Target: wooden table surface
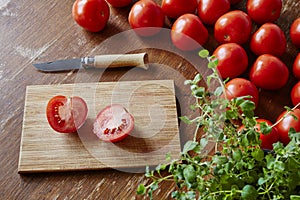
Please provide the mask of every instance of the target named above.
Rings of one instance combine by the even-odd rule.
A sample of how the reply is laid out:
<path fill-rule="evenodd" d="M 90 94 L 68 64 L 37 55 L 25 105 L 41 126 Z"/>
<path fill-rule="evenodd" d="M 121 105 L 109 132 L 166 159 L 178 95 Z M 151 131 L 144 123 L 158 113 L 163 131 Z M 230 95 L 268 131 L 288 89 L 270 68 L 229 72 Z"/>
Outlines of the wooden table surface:
<path fill-rule="evenodd" d="M 118 45 L 113 45 L 108 49 L 101 47 L 102 43 L 119 33 L 130 29 L 127 19 L 130 7 L 119 9 L 111 8 L 111 15 L 106 28 L 101 33 L 91 33 L 83 30 L 72 19 L 71 11 L 73 0 L 62 1 L 58 0 L 47 1 L 33 0 L 0 0 L 0 82 L 1 88 L 0 117 L 0 199 L 7 199 L 136 199 L 142 199 L 135 194 L 137 186 L 141 183 L 148 183 L 143 173 L 129 173 L 114 169 L 77 172 L 43 173 L 33 174 L 18 174 L 18 165 L 24 109 L 26 86 L 31 85 L 43 85 L 73 83 L 77 81 L 78 75 L 76 71 L 57 73 L 44 73 L 37 71 L 31 63 L 103 53 L 119 52 Z M 98 81 L 117 81 L 124 77 L 128 80 L 161 79 L 175 79 L 175 85 L 179 97 L 181 92 L 182 79 L 176 80 L 178 75 L 187 79 L 193 78 L 195 74 L 195 68 L 187 63 L 185 59 L 175 54 L 154 48 L 147 49 L 151 63 L 160 63 L 153 64 L 153 68 L 146 72 L 140 71 L 133 72 L 126 76 L 130 69 L 124 69 L 106 70 Z M 283 88 L 277 91 L 268 91 L 260 90 L 261 101 L 257 110 L 257 115 L 274 121 L 285 105 L 292 106 L 288 96 L 292 86 L 297 81 L 291 74 L 288 84 Z M 289 35 L 289 27 L 293 20 L 300 16 L 300 0 L 283 0 L 283 7 L 281 16 L 276 23 L 280 25 L 287 38 L 287 50 L 282 59 L 290 69 L 298 51 L 291 43 Z M 155 199 L 168 199 L 175 185 L 165 182 L 155 194 Z M 208 42 L 204 47 L 212 51 L 217 45 L 212 36 L 212 28 L 208 28 L 211 35 Z M 245 10 L 243 2 L 236 6 Z M 249 53 L 251 63 L 255 57 Z M 182 136 L 188 134 L 181 131 Z M 182 102 L 181 107 L 187 106 Z"/>

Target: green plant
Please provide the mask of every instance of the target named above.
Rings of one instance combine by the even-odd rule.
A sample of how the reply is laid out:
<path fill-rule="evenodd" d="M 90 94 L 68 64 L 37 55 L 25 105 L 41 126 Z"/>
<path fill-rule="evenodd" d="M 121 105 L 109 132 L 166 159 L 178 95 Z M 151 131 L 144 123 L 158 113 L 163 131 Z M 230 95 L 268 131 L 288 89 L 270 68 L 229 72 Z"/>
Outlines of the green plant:
<path fill-rule="evenodd" d="M 195 76 L 193 80 L 188 80 L 184 83 L 190 85 L 192 95 L 195 99 L 195 104 L 190 107 L 199 114 L 196 118 L 190 119 L 186 115 L 180 118 L 188 124 L 195 123 L 197 126 L 193 140 L 187 141 L 178 160 L 169 160 L 168 164 L 161 164 L 154 170 L 147 169 L 145 176 L 152 180 L 149 185 L 138 185 L 137 194 L 147 194 L 152 199 L 153 192 L 158 188 L 160 183 L 164 181 L 175 181 L 176 187 L 172 194 L 173 198 L 182 200 L 189 199 L 245 199 L 249 200 L 254 199 L 300 199 L 300 134 L 291 129 L 290 134 L 291 141 L 285 148 L 280 142 L 273 144 L 275 150 L 268 152 L 261 150 L 260 145 L 259 134 L 255 128 L 256 123 L 256 118 L 254 114 L 255 105 L 252 101 L 247 100 L 248 96 L 227 100 L 225 94 L 225 85 L 218 75 L 216 68 L 218 61 L 213 57 L 209 56 L 208 51 L 203 50 L 198 53 L 203 58 L 208 58 L 208 67 L 212 70 L 212 74 L 206 78 L 207 87 L 203 87 L 198 84 L 202 78 L 199 74 Z M 273 128 L 265 123 L 260 125 L 262 133 L 266 134 Z M 205 152 L 205 148 L 210 143 L 214 143 L 214 151 L 209 153 Z M 239 125 L 244 125 L 245 129 L 238 131 Z M 218 87 L 210 87 L 216 83 Z M 167 172 L 167 175 L 163 175 L 162 171 Z"/>

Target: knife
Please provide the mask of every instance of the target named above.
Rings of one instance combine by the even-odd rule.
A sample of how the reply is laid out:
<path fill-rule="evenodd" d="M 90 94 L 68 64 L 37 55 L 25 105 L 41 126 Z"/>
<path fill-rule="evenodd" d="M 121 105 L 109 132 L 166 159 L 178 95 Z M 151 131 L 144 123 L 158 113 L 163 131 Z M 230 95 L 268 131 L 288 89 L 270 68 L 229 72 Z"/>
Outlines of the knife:
<path fill-rule="evenodd" d="M 97 55 L 93 57 L 74 58 L 72 59 L 58 60 L 50 62 L 41 63 L 37 63 L 33 64 L 38 70 L 46 72 L 55 72 L 73 70 L 80 69 L 85 68 L 83 69 L 98 68 L 107 68 L 130 67 L 138 67 L 147 70 L 148 68 L 148 57 L 147 53 L 135 53 L 133 54 L 119 54 L 101 55 Z"/>

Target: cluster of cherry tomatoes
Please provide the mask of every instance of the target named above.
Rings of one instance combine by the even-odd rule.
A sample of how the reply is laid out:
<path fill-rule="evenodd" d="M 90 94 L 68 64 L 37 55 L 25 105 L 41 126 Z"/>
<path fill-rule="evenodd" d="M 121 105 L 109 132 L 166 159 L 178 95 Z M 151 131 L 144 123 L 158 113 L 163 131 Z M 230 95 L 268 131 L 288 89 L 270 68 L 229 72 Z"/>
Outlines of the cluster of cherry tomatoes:
<path fill-rule="evenodd" d="M 231 79 L 226 83 L 227 91 L 226 98 L 232 98 L 249 95 L 253 97 L 251 99 L 257 106 L 259 101 L 259 88 L 267 90 L 276 90 L 282 88 L 287 82 L 290 75 L 288 66 L 279 58 L 286 52 L 287 41 L 285 34 L 275 22 L 280 16 L 282 8 L 282 0 L 247 0 L 246 5 L 246 11 L 238 10 L 231 10 L 232 5 L 240 3 L 242 0 L 162 0 L 160 6 L 156 1 L 150 0 L 139 0 L 133 4 L 129 13 L 128 20 L 129 24 L 139 35 L 148 37 L 157 34 L 161 28 L 166 26 L 166 18 L 170 19 L 171 23 L 171 38 L 174 45 L 179 49 L 185 51 L 196 50 L 200 46 L 206 44 L 209 38 L 209 34 L 208 27 L 212 27 L 214 38 L 219 45 L 214 51 L 212 55 L 218 58 L 218 71 L 223 79 Z M 76 0 L 73 7 L 73 16 L 76 22 L 87 30 L 95 32 L 102 30 L 107 22 L 109 17 L 109 8 L 108 3 L 115 7 L 121 7 L 130 5 L 134 2 L 130 0 Z M 289 143 L 288 131 L 292 126 L 296 131 L 300 131 L 300 120 L 299 122 L 289 115 L 282 120 L 283 112 L 278 118 L 277 124 L 273 129 L 272 134 L 265 136 L 261 136 L 265 148 L 271 148 L 270 144 L 279 140 L 285 144 Z M 300 49 L 300 16 L 290 25 L 290 37 L 293 44 Z M 253 54 L 257 56 L 255 61 L 249 71 L 249 79 L 239 78 L 248 68 L 249 63 L 247 53 L 244 48 L 245 46 L 249 47 Z M 297 105 L 300 101 L 300 82 L 293 87 L 291 94 L 291 98 L 294 105 Z M 300 80 L 300 55 L 299 52 L 292 67 L 294 76 Z M 296 108 L 292 114 L 300 119 L 300 109 Z M 258 119 L 259 122 L 264 121 L 271 125 L 270 121 L 263 119 Z M 156 27 L 156 29 L 142 29 L 147 27 Z M 259 28 L 254 28 L 253 23 Z"/>

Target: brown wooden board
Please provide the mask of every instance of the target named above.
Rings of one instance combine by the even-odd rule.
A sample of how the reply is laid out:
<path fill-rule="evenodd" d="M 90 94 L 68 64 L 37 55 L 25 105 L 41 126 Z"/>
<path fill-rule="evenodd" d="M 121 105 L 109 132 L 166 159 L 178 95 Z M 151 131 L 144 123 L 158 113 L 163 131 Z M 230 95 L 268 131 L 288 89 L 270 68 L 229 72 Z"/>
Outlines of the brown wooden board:
<path fill-rule="evenodd" d="M 91 170 L 110 168 L 117 168 L 125 170 L 148 165 L 156 165 L 165 161 L 166 154 L 170 154 L 174 158 L 178 157 L 180 150 L 180 144 L 174 85 L 173 80 L 151 80 L 149 81 L 131 81 L 109 82 L 67 84 L 53 85 L 35 85 L 27 86 L 21 142 L 18 170 L 19 173 Z M 56 95 L 77 96 L 82 97 L 87 103 L 89 111 L 86 123 L 74 134 L 64 134 L 55 132 L 48 124 L 45 111 L 48 100 Z M 115 103 L 121 104 L 135 117 L 135 127 L 131 135 L 121 142 L 116 143 L 104 142 L 98 139 L 92 132 L 92 125 L 95 118 L 100 110 L 109 105 Z"/>

